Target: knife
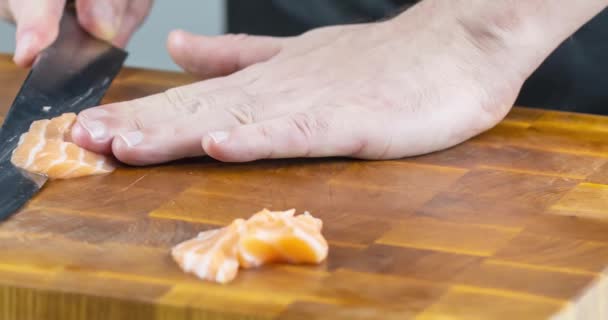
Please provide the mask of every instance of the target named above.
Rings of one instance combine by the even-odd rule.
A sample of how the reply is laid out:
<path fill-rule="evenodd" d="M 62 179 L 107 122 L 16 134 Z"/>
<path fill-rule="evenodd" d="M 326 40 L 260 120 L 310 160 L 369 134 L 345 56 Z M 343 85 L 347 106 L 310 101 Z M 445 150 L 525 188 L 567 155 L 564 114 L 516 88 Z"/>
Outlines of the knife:
<path fill-rule="evenodd" d="M 46 176 L 26 172 L 12 165 L 11 160 L 12 154 L 18 143 L 20 136 L 28 130 L 33 121 L 55 117 L 68 112 L 78 113 L 85 109 L 98 105 L 112 81 L 120 70 L 128 53 L 93 37 L 79 26 L 73 4 L 67 6 L 60 24 L 60 30 L 57 40 L 39 55 L 17 95 L 0 130 L 0 222 L 14 214 L 26 204 L 45 184 L 47 180 Z"/>

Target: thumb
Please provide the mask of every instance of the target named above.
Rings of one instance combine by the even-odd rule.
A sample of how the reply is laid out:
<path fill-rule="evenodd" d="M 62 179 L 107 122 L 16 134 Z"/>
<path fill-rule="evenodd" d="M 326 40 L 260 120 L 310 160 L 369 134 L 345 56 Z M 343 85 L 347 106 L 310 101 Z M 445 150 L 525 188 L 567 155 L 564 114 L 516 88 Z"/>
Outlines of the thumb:
<path fill-rule="evenodd" d="M 199 77 L 206 78 L 225 76 L 257 63 L 266 61 L 278 54 L 287 38 L 279 38 L 260 36 L 238 35 L 227 35 L 212 37 L 191 34 L 177 29 L 169 35 L 167 45 L 170 55 L 177 64 L 185 70 Z"/>
<path fill-rule="evenodd" d="M 57 37 L 59 30 L 59 25 L 65 4 L 65 0 L 49 0 L 45 1 L 27 0 L 10 0 L 9 6 L 17 27 L 16 36 L 16 47 L 13 59 L 16 64 L 22 67 L 27 67 L 31 65 L 39 53 L 54 42 Z"/>

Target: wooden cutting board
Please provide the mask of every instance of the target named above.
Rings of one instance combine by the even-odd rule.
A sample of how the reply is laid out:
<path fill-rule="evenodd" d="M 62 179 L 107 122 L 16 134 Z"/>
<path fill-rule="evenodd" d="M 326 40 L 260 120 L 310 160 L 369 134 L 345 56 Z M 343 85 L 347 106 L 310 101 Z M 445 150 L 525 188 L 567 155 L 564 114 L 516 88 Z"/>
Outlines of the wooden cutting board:
<path fill-rule="evenodd" d="M 270 161 L 247 164 L 222 164 L 205 159 L 147 168 L 122 168 L 113 175 L 49 183 L 22 211 L 0 226 L 0 319 L 10 319 L 372 319 L 608 319 L 608 118 L 516 108 L 499 126 L 469 142 L 441 153 L 397 161 L 369 162 L 337 159 Z M 241 272 L 235 282 L 224 286 L 203 282 L 181 272 L 169 255 L 170 247 L 205 230 L 216 228 L 265 208 L 280 210 L 291 208 L 308 210 L 325 221 L 324 233 L 330 242 L 329 261 L 317 267 L 275 266 Z M 115 82 L 105 101 L 132 99 L 193 81 L 185 75 L 130 69 L 125 70 Z M 0 115 L 5 113 L 26 73 L 14 67 L 7 56 L 0 58 Z"/>

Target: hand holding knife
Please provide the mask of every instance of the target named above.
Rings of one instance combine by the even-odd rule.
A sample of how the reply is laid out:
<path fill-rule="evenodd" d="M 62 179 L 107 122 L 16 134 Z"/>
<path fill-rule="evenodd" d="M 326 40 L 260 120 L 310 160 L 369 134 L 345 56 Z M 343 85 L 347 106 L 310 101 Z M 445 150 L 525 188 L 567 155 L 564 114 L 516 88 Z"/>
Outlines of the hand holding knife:
<path fill-rule="evenodd" d="M 77 112 L 98 105 L 113 79 L 119 72 L 127 56 L 126 52 L 91 36 L 79 26 L 74 9 L 74 1 L 68 1 L 57 40 L 40 54 L 17 95 L 0 130 L 0 222 L 16 212 L 43 187 L 47 180 L 44 176 L 27 173 L 13 166 L 10 160 L 12 152 L 18 144 L 19 137 L 28 130 L 33 121 L 55 117 L 68 112 Z"/>

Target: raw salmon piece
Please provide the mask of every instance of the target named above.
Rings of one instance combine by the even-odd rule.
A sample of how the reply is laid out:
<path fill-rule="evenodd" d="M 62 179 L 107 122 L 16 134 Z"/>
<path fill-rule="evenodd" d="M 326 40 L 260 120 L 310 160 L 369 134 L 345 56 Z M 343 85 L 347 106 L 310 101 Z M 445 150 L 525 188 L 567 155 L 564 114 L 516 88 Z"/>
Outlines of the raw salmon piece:
<path fill-rule="evenodd" d="M 14 165 L 27 171 L 48 176 L 51 179 L 67 179 L 93 175 L 107 174 L 116 170 L 112 160 L 107 157 L 86 150 L 71 142 L 71 129 L 76 120 L 76 114 L 68 113 L 49 120 L 41 120 L 33 122 L 29 130 L 21 136 L 17 147 L 13 152 L 11 160 Z"/>
<path fill-rule="evenodd" d="M 307 212 L 301 215 L 295 216 L 295 210 L 273 212 L 265 209 L 253 215 L 249 220 L 237 219 L 227 227 L 200 233 L 198 237 L 178 245 L 172 251 L 172 255 L 176 262 L 185 272 L 192 273 L 202 279 L 222 283 L 231 282 L 236 276 L 239 268 L 253 268 L 272 263 L 310 264 L 321 263 L 328 255 L 328 244 L 321 234 L 322 226 L 322 221 L 315 218 Z"/>
<path fill-rule="evenodd" d="M 314 218 L 307 212 L 298 216 L 294 216 L 296 210 L 290 210 L 282 212 L 273 212 L 264 210 L 251 217 L 247 222 L 245 230 L 240 235 L 238 252 L 240 264 L 243 268 L 251 268 L 270 263 L 315 264 L 322 262 L 328 254 L 328 244 L 321 234 L 322 226 L 321 220 Z"/>
<path fill-rule="evenodd" d="M 200 233 L 196 238 L 182 243 L 174 248 L 172 251 L 173 258 L 185 272 L 191 273 L 204 280 L 212 281 L 223 284 L 231 281 L 236 277 L 239 267 L 236 250 L 240 230 L 244 228 L 244 221 L 239 219 L 233 222 L 230 226 L 220 229 Z"/>

